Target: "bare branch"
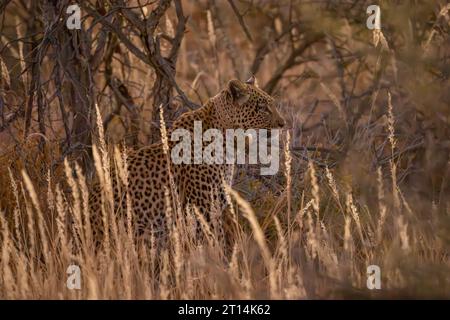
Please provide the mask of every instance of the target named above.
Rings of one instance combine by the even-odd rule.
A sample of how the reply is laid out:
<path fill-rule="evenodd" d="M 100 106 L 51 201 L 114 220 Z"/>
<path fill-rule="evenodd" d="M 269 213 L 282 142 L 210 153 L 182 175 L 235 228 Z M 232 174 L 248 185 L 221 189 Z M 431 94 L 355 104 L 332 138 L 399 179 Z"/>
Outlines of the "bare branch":
<path fill-rule="evenodd" d="M 253 42 L 253 40 L 248 28 L 243 18 L 243 15 L 241 14 L 233 1 L 234 0 L 228 0 L 228 1 L 236 16 L 239 22 L 239 23 L 248 39 L 251 42 Z"/>

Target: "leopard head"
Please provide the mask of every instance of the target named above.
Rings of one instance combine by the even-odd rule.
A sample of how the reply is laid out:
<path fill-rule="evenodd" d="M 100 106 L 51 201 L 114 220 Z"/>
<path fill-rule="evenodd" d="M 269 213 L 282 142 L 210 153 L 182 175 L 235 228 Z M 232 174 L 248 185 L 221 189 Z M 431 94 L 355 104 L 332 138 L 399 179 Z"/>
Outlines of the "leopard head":
<path fill-rule="evenodd" d="M 246 129 L 265 129 L 280 128 L 284 126 L 285 122 L 277 110 L 276 107 L 275 99 L 258 87 L 256 83 L 256 79 L 253 77 L 245 82 L 235 79 L 229 81 L 226 87 L 217 96 L 213 98 L 216 116 L 222 128 L 229 129 L 235 129 L 239 128 Z"/>

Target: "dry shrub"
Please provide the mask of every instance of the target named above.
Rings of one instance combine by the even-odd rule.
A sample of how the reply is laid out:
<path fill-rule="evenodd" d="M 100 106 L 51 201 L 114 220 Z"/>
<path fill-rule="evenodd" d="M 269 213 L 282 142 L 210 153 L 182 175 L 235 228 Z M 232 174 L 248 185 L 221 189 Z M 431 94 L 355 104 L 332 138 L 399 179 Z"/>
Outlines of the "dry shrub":
<path fill-rule="evenodd" d="M 369 31 L 365 26 L 367 1 L 335 3 L 319 1 L 251 1 L 252 5 L 235 0 L 240 18 L 229 6 L 230 1 L 183 2 L 187 23 L 172 4 L 163 15 L 164 23 L 156 24 L 155 35 L 166 34 L 159 39 L 165 58 L 174 46 L 167 40 L 181 35 L 169 70 L 173 70 L 178 89 L 147 63 L 154 58 L 138 38 L 144 24 L 134 24 L 121 16 L 121 10 L 102 6 L 102 2 L 83 1 L 87 22 L 80 32 L 67 33 L 63 19 L 43 15 L 40 1 L 31 1 L 24 10 L 20 1 L 10 1 L 3 12 L 6 24 L 1 26 L 0 138 L 0 299 L 216 299 L 419 298 L 450 298 L 449 232 L 450 228 L 450 170 L 448 6 L 440 1 L 414 5 L 382 3 L 382 31 Z M 168 128 L 175 117 L 188 109 L 185 98 L 200 104 L 217 92 L 228 79 L 256 74 L 262 88 L 277 97 L 289 131 L 282 142 L 280 173 L 271 177 L 260 177 L 256 167 L 237 168 L 236 180 L 227 195 L 232 230 L 229 234 L 232 249 L 227 250 L 194 208 L 181 209 L 172 185 L 166 192 L 169 224 L 168 245 L 163 251 L 133 239 L 131 211 L 114 213 L 111 179 L 121 180 L 125 202 L 131 204 L 128 192 L 127 151 L 153 141 L 155 127 Z M 95 250 L 89 216 L 102 215 L 107 232 L 102 250 Z M 102 212 L 90 212 L 87 204 L 94 174 L 102 185 Z M 376 265 L 381 267 L 382 290 L 367 290 L 367 266 Z M 81 290 L 70 290 L 66 286 L 69 265 L 81 267 Z M 136 19 L 149 14 L 159 2 L 152 3 L 139 10 L 139 2 L 129 1 Z M 206 237 L 202 245 L 195 241 L 195 221 L 199 219 Z M 110 16 L 119 27 L 111 32 L 96 14 Z M 43 44 L 44 35 L 56 37 Z M 41 54 L 40 65 L 32 53 Z M 29 115 L 24 112 L 29 105 L 33 107 Z"/>

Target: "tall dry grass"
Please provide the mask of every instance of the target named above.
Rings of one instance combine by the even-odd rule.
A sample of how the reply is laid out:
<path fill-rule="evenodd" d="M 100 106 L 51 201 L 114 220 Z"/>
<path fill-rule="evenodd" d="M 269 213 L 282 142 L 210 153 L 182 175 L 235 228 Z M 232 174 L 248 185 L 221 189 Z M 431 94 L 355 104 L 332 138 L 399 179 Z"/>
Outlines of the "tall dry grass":
<path fill-rule="evenodd" d="M 65 192 L 62 182 L 54 185 L 49 175 L 47 201 L 39 195 L 28 174 L 23 170 L 21 179 L 10 174 L 11 187 L 16 203 L 12 221 L 6 221 L 4 213 L 0 215 L 1 230 L 0 297 L 6 299 L 207 299 L 215 298 L 236 299 L 266 298 L 277 299 L 353 298 L 368 297 L 396 298 L 401 297 L 449 297 L 449 263 L 444 243 L 431 226 L 438 227 L 440 222 L 437 213 L 433 213 L 425 224 L 420 221 L 396 181 L 395 162 L 391 162 L 389 179 L 385 179 L 379 167 L 371 185 L 376 192 L 377 204 L 372 207 L 362 205 L 357 191 L 336 179 L 332 169 L 321 170 L 311 161 L 305 173 L 302 196 L 298 198 L 292 194 L 291 150 L 285 149 L 286 196 L 281 210 L 277 211 L 262 223 L 252 207 L 239 193 L 227 187 L 231 209 L 238 223 L 237 232 L 233 234 L 234 246 L 231 255 L 227 255 L 211 231 L 203 244 L 196 243 L 194 221 L 200 217 L 193 207 L 183 212 L 177 202 L 172 205 L 171 190 L 167 190 L 169 230 L 167 247 L 160 252 L 144 243 L 136 243 L 131 231 L 132 216 L 130 209 L 123 216 L 114 211 L 111 180 L 113 174 L 125 184 L 124 198 L 131 203 L 126 188 L 129 182 L 126 167 L 126 152 L 116 150 L 109 152 L 100 128 L 98 143 L 94 145 L 95 166 L 102 188 L 102 212 L 89 212 L 88 202 L 89 190 L 80 168 L 65 161 L 66 184 L 70 193 Z M 89 216 L 101 214 L 106 227 L 105 246 L 97 252 L 93 245 Z M 369 291 L 366 287 L 366 267 L 374 264 L 380 266 L 382 274 L 382 290 Z M 70 264 L 81 267 L 81 290 L 69 290 L 66 284 L 69 275 L 66 272 Z M 392 106 L 390 102 L 388 117 L 389 141 L 394 152 L 396 142 Z M 388 184 L 392 189 L 392 201 L 388 200 Z M 111 160 L 116 170 L 111 170 L 109 164 Z M 430 202 L 429 209 L 433 212 L 434 205 Z"/>
<path fill-rule="evenodd" d="M 252 168 L 237 169 L 236 183 L 226 191 L 230 217 L 234 227 L 229 237 L 233 247 L 229 251 L 195 208 L 181 209 L 172 185 L 165 193 L 169 226 L 167 247 L 163 250 L 135 241 L 132 230 L 133 219 L 127 186 L 131 183 L 127 170 L 128 150 L 115 147 L 111 142 L 121 141 L 128 134 L 129 112 L 124 108 L 113 116 L 104 133 L 100 116 L 114 115 L 114 93 L 104 89 L 103 64 L 91 82 L 96 89 L 96 130 L 93 144 L 94 170 L 102 188 L 101 212 L 90 212 L 88 205 L 92 177 L 84 174 L 79 165 L 63 157 L 65 140 L 59 106 L 53 98 L 58 84 L 52 84 L 52 56 L 46 56 L 41 63 L 41 80 L 47 105 L 48 124 L 45 153 L 39 151 L 36 107 L 29 136 L 24 136 L 24 121 L 17 121 L 0 136 L 0 299 L 7 299 L 246 299 L 259 298 L 282 299 L 355 298 L 450 298 L 450 223 L 448 105 L 448 36 L 449 6 L 425 2 L 413 5 L 382 2 L 382 32 L 366 30 L 364 22 L 367 1 L 347 12 L 342 5 L 319 1 L 255 1 L 248 11 L 242 2 L 238 4 L 253 37 L 253 43 L 245 36 L 227 2 L 182 2 L 190 17 L 186 34 L 180 48 L 176 80 L 190 98 L 199 103 L 212 96 L 231 78 L 245 78 L 257 60 L 257 53 L 268 50 L 255 71 L 262 87 L 268 87 L 282 103 L 282 112 L 291 127 L 284 139 L 280 173 L 270 178 L 252 175 Z M 21 18 L 15 6 L 9 6 L 2 35 L 2 56 L 9 68 L 2 65 L 0 84 L 14 82 L 11 92 L 0 87 L 0 97 L 15 110 L 25 106 L 32 76 L 26 28 L 27 15 Z M 111 65 L 114 75 L 127 85 L 140 110 L 140 143 L 149 142 L 152 115 L 159 110 L 152 110 L 154 73 L 122 44 L 114 50 Z M 106 233 L 102 250 L 95 251 L 90 218 L 100 214 Z M 128 204 L 126 212 L 114 212 L 112 179 L 121 181 L 123 201 Z M 381 270 L 381 290 L 366 289 L 368 265 L 378 265 Z M 75 264 L 81 268 L 81 290 L 71 290 L 67 287 L 68 267 Z M 159 27 L 170 36 L 174 34 L 175 12 L 168 13 Z M 327 34 L 298 55 L 292 55 L 317 31 Z M 195 223 L 198 219 L 206 236 L 202 244 L 197 244 Z M 138 46 L 138 37 L 128 28 L 130 40 Z M 277 74 L 282 76 L 274 87 L 270 85 Z M 219 7 L 222 20 L 218 19 L 213 4 Z M 160 112 L 160 128 L 165 129 L 164 117 Z M 298 26 L 289 29 L 292 17 Z"/>

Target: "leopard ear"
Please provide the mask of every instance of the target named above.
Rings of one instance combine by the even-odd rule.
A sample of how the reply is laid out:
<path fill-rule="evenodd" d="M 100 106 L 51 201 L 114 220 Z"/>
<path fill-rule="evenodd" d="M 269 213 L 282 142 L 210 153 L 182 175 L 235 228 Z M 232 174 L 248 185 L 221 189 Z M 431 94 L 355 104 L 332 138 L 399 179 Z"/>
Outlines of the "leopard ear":
<path fill-rule="evenodd" d="M 248 90 L 242 82 L 236 79 L 228 81 L 227 89 L 231 96 L 234 102 L 235 102 L 240 106 L 246 103 L 249 98 Z"/>
<path fill-rule="evenodd" d="M 251 85 L 255 85 L 256 79 L 254 75 L 253 75 L 244 83 Z"/>
<path fill-rule="evenodd" d="M 259 88 L 258 82 L 255 76 L 253 74 L 245 83 L 256 87 Z"/>

